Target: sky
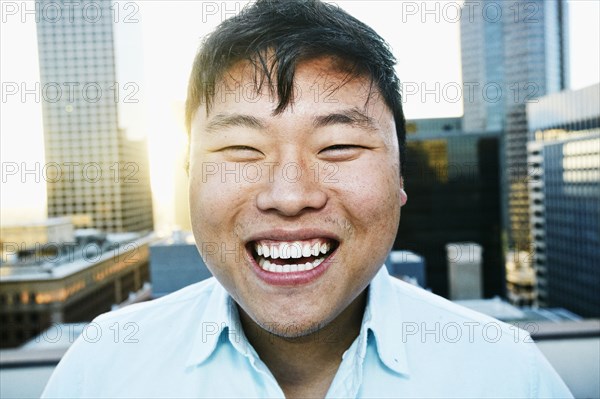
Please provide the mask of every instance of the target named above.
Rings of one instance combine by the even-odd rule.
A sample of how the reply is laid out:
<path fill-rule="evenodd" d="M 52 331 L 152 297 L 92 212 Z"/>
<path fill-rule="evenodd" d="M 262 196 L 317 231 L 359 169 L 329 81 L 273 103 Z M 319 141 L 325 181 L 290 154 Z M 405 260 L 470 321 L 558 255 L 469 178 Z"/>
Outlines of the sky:
<path fill-rule="evenodd" d="M 186 141 L 182 120 L 182 110 L 191 63 L 201 39 L 223 20 L 239 11 L 245 2 L 155 1 L 136 2 L 124 1 L 115 4 L 115 33 L 118 45 L 116 51 L 117 59 L 124 59 L 117 79 L 123 82 L 135 82 L 139 87 L 139 104 L 129 106 L 130 120 L 124 123 L 137 127 L 129 130 L 131 135 L 147 137 L 156 220 L 159 225 L 173 225 L 174 210 L 173 183 L 175 173 L 181 170 L 181 160 Z M 44 219 L 46 211 L 46 190 L 42 174 L 44 155 L 41 103 L 31 95 L 20 101 L 20 96 L 6 96 L 7 84 L 34 89 L 39 79 L 35 19 L 24 11 L 33 8 L 33 3 L 0 1 L 2 7 L 0 71 L 3 86 L 0 116 L 0 155 L 2 166 L 2 188 L 0 192 L 1 224 L 9 224 Z M 450 1 L 440 2 L 365 1 L 354 0 L 337 2 L 340 6 L 372 27 L 388 41 L 398 60 L 397 72 L 403 83 L 428 89 L 461 83 L 460 41 L 459 22 L 455 15 L 459 3 Z M 598 82 L 600 78 L 600 2 L 595 0 L 571 0 L 569 4 L 570 20 L 571 88 L 576 89 Z M 430 96 L 424 103 L 416 94 L 404 103 L 406 118 L 420 118 L 462 116 L 462 101 L 447 101 Z M 16 175 L 6 174 L 15 164 L 19 171 Z M 23 173 L 24 168 L 33 169 L 40 168 L 40 172 Z"/>

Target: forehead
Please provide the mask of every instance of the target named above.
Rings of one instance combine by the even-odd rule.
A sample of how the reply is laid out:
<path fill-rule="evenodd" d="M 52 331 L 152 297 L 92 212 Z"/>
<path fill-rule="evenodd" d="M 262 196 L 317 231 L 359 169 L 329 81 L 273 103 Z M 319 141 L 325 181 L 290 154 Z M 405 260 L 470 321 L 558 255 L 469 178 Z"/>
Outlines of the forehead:
<path fill-rule="evenodd" d="M 344 106 L 351 106 L 363 109 L 371 114 L 383 105 L 383 100 L 378 89 L 369 76 L 352 71 L 347 63 L 331 57 L 323 57 L 300 62 L 295 68 L 292 89 L 292 99 L 284 110 L 293 112 L 308 108 L 318 107 L 322 110 Z M 274 79 L 270 82 L 263 69 L 248 61 L 242 61 L 233 65 L 215 85 L 214 96 L 208 114 L 225 109 L 229 111 L 242 107 L 246 109 L 255 109 L 262 114 L 270 113 L 273 117 L 280 100 L 277 94 L 277 83 Z"/>

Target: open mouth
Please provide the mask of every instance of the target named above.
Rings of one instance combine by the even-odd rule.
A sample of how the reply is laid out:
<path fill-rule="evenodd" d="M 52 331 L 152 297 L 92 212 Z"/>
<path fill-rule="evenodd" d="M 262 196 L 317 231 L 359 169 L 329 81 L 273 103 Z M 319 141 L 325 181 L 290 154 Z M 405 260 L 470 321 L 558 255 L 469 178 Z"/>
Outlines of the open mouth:
<path fill-rule="evenodd" d="M 265 271 L 277 273 L 286 273 L 308 271 L 318 267 L 338 248 L 339 242 L 326 238 L 316 238 L 316 239 L 293 241 L 284 241 L 260 240 L 251 242 L 247 245 L 258 265 Z"/>

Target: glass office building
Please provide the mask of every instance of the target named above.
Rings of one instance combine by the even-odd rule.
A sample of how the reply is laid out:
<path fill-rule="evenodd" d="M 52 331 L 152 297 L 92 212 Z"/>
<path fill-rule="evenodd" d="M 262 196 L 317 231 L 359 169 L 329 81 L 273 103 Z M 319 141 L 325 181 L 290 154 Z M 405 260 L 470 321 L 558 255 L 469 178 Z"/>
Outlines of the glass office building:
<path fill-rule="evenodd" d="M 500 134 L 491 132 L 466 134 L 460 130 L 460 117 L 407 121 L 406 168 L 403 173 L 409 200 L 403 208 L 398 235 L 394 246 L 395 250 L 410 250 L 425 258 L 428 287 L 440 295 L 448 296 L 448 270 L 446 244 L 460 242 L 473 242 L 479 244 L 483 251 L 483 296 L 488 297 L 505 294 L 504 260 L 501 239 L 499 160 Z"/>
<path fill-rule="evenodd" d="M 510 247 L 518 251 L 528 251 L 530 243 L 529 232 L 527 176 L 527 132 L 526 103 L 541 96 L 564 89 L 568 84 L 567 5 L 565 0 L 486 1 L 465 3 L 461 20 L 461 35 L 464 94 L 464 132 L 504 130 L 505 137 L 502 160 L 503 200 L 503 221 Z"/>
<path fill-rule="evenodd" d="M 529 104 L 527 108 L 530 134 L 529 153 L 529 174 L 531 178 L 529 183 L 531 222 L 534 254 L 533 258 L 537 275 L 539 302 L 542 306 L 563 307 L 583 316 L 590 317 L 600 317 L 600 297 L 597 292 L 600 285 L 600 85 L 597 84 L 580 90 L 557 93 L 541 98 L 538 103 Z"/>

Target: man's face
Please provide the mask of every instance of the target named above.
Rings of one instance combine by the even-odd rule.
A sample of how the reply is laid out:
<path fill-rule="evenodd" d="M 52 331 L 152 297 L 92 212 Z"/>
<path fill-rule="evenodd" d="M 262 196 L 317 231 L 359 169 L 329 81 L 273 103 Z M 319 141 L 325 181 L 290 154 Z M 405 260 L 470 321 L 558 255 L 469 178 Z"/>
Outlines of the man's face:
<path fill-rule="evenodd" d="M 255 70 L 244 62 L 231 68 L 217 90 L 208 117 L 203 106 L 198 110 L 192 124 L 190 154 L 190 200 L 192 224 L 196 242 L 209 269 L 248 316 L 261 327 L 278 335 L 289 337 L 304 335 L 330 323 L 364 290 L 383 263 L 397 232 L 401 205 L 406 201 L 399 173 L 399 152 L 393 116 L 367 77 L 348 80 L 348 75 L 336 69 L 328 58 L 301 63 L 296 69 L 294 101 L 281 114 L 273 116 L 277 104 L 265 86 L 260 93 L 253 82 Z"/>

